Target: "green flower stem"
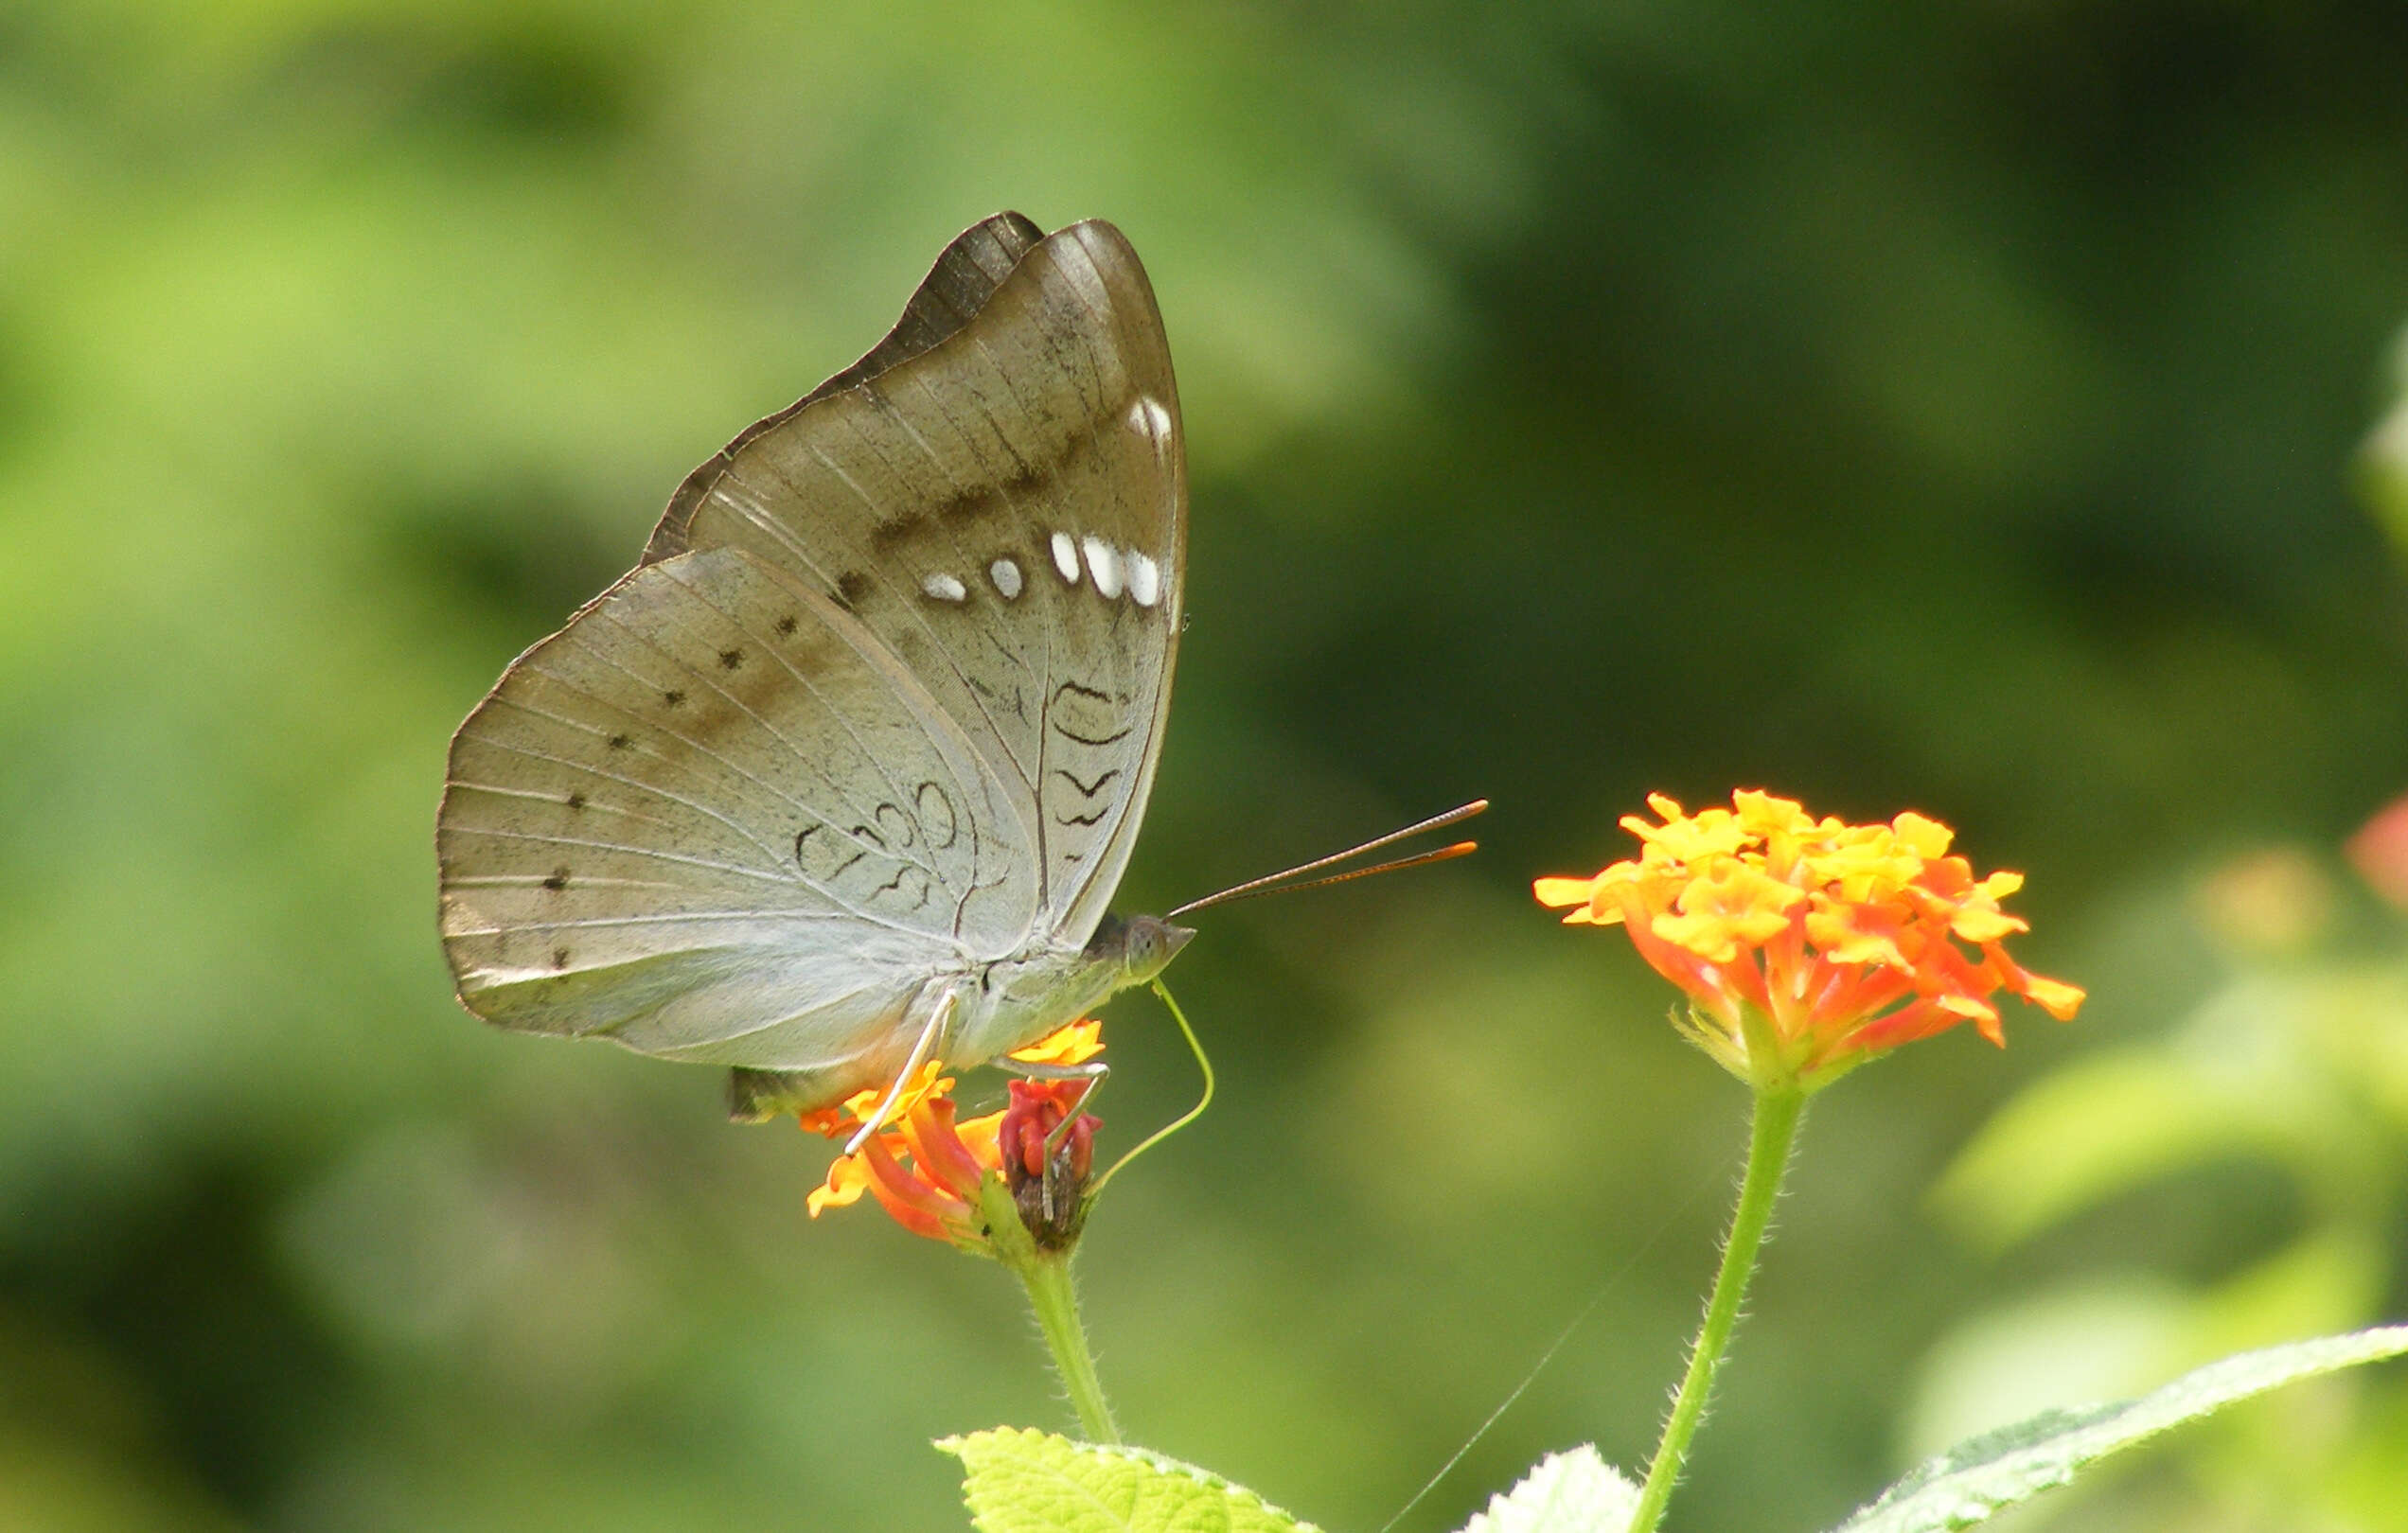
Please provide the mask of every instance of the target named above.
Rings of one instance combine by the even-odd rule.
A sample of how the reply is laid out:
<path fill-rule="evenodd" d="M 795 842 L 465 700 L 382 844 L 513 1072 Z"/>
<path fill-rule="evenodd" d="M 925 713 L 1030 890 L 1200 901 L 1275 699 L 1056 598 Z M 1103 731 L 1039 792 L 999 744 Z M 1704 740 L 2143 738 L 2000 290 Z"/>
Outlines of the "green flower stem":
<path fill-rule="evenodd" d="M 1060 1377 L 1078 1416 L 1084 1435 L 1092 1442 L 1116 1445 L 1122 1440 L 1098 1378 L 1081 1322 L 1068 1255 L 1042 1257 L 1019 1272 Z"/>
<path fill-rule="evenodd" d="M 1040 1252 L 1025 1228 L 1001 1176 L 990 1173 L 982 1186 L 982 1212 L 987 1221 L 990 1253 L 1020 1278 L 1059 1376 L 1089 1441 L 1115 1446 L 1123 1442 L 1096 1371 L 1080 1316 L 1068 1252 Z"/>
<path fill-rule="evenodd" d="M 1682 1469 L 1691 1441 L 1699 1426 L 1721 1359 L 1727 1348 L 1778 1197 L 1802 1112 L 1804 1094 L 1793 1086 L 1760 1091 L 1756 1097 L 1748 1160 L 1714 1287 L 1677 1396 L 1645 1481 L 1628 1533 L 1655 1533 Z"/>

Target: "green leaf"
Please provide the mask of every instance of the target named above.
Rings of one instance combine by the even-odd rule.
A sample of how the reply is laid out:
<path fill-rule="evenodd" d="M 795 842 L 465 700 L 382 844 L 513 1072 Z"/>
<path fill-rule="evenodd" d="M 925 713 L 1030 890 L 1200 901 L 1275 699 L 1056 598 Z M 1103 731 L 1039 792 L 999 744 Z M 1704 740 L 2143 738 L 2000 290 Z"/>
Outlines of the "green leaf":
<path fill-rule="evenodd" d="M 1627 1528 L 1638 1506 L 1638 1489 L 1605 1462 L 1591 1444 L 1544 1457 L 1514 1489 L 1492 1498 L 1486 1510 L 1474 1516 L 1461 1533 L 1620 1533 Z"/>
<path fill-rule="evenodd" d="M 1959 1236 L 1991 1252 L 2001 1251 L 2114 1196 L 2202 1163 L 2249 1152 L 2289 1165 L 2299 1138 L 2293 1089 L 2274 1090 L 2263 1078 L 2235 1077 L 2151 1048 L 2106 1052 L 2059 1069 L 2027 1087 L 1985 1123 L 1945 1173 L 1932 1194 L 1939 1211 Z"/>
<path fill-rule="evenodd" d="M 1002 1428 L 940 1440 L 935 1446 L 961 1458 L 965 1468 L 965 1502 L 981 1533 L 1314 1533 L 1319 1530 L 1208 1471 L 1147 1451 L 1083 1443 L 1029 1429 Z"/>
<path fill-rule="evenodd" d="M 2043 1413 L 2023 1422 L 1970 1439 L 1918 1468 L 1841 1525 L 1834 1533 L 1921 1533 L 1967 1527 L 2002 1509 L 2065 1482 L 2087 1464 L 2182 1422 L 2293 1381 L 2408 1352 L 2408 1324 L 2300 1342 L 2222 1359 L 2133 1401 Z"/>

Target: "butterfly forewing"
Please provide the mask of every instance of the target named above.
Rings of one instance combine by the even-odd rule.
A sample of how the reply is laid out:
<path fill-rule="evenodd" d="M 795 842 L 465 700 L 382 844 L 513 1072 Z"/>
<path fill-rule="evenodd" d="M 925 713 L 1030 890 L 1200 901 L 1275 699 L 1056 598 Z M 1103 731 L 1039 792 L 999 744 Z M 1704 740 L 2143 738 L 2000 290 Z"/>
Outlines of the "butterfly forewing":
<path fill-rule="evenodd" d="M 906 305 L 905 312 L 891 332 L 853 365 L 832 376 L 795 403 L 755 423 L 682 483 L 647 543 L 641 563 L 653 563 L 689 550 L 691 518 L 735 454 L 763 433 L 774 430 L 821 398 L 854 385 L 944 341 L 976 314 L 1022 256 L 1044 238 L 1042 230 L 1020 214 L 1006 211 L 972 226 L 949 243 Z"/>
<path fill-rule="evenodd" d="M 1185 487 L 1177 396 L 1158 311 L 1135 255 L 1108 224 L 1064 229 L 1029 251 L 965 324 L 937 342 L 743 437 L 673 507 L 679 545 L 740 547 L 813 583 L 876 632 L 1020 794 L 1016 807 L 1030 855 L 1041 867 L 1045 911 L 1033 936 L 1077 946 L 1092 930 L 1124 868 L 1157 752 L 1180 612 Z"/>
<path fill-rule="evenodd" d="M 788 1072 L 823 1097 L 892 1076 L 944 988 L 987 961 L 1078 948 L 1093 930 L 1125 864 L 1159 749 L 1180 614 L 1185 491 L 1177 401 L 1158 310 L 1137 257 L 1108 224 L 1079 224 L 1046 238 L 1018 215 L 999 215 L 949 245 L 887 340 L 796 405 L 755 424 L 682 485 L 636 570 L 514 664 L 456 736 L 438 835 L 445 947 L 469 1009 L 509 1028 L 610 1037 L 646 1052 Z"/>

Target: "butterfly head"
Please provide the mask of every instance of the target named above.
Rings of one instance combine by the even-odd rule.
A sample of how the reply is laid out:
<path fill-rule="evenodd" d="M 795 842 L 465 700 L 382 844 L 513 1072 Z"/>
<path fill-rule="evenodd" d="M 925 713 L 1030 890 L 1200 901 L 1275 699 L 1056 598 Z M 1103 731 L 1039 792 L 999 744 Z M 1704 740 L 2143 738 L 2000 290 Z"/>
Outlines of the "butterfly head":
<path fill-rule="evenodd" d="M 1123 968 L 1124 985 L 1140 984 L 1155 978 L 1195 934 L 1194 930 L 1153 916 L 1142 914 L 1125 918 L 1107 914 L 1088 945 L 1086 956 L 1092 960 L 1116 959 Z"/>

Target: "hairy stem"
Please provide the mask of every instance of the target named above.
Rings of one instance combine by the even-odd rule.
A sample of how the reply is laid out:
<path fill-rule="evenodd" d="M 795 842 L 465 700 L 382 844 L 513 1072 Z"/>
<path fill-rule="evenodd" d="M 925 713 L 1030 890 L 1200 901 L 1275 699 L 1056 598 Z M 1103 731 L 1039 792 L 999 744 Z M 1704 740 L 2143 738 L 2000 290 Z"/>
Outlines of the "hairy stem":
<path fill-rule="evenodd" d="M 1683 1379 L 1644 1484 L 1629 1533 L 1655 1533 L 1679 1475 L 1691 1441 L 1697 1429 L 1741 1309 L 1783 1178 L 1803 1108 L 1804 1095 L 1793 1087 L 1761 1091 L 1756 1098 L 1748 1159 L 1713 1289 Z"/>
<path fill-rule="evenodd" d="M 1085 1436 L 1091 1442 L 1118 1445 L 1122 1439 L 1100 1383 L 1083 1328 L 1067 1254 L 1041 1256 L 1018 1269 L 1062 1383 L 1076 1412 Z"/>

